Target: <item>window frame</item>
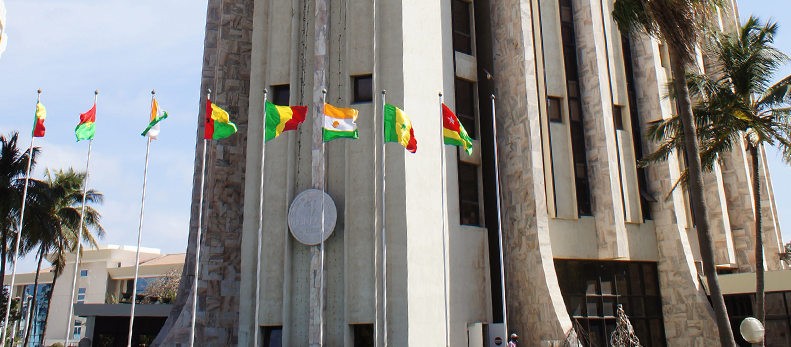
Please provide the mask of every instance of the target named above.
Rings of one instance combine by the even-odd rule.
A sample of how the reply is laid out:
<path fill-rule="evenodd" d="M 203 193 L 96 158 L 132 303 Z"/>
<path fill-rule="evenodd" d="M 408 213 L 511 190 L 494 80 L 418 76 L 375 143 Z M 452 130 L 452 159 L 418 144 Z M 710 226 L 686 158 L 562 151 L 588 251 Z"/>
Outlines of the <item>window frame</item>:
<path fill-rule="evenodd" d="M 374 99 L 373 80 L 373 74 L 361 74 L 357 75 L 351 75 L 351 84 L 352 88 L 351 95 L 352 104 L 372 103 Z M 370 99 L 364 98 L 365 97 L 359 93 L 361 89 L 360 82 L 365 80 L 369 80 L 371 85 L 371 92 Z"/>

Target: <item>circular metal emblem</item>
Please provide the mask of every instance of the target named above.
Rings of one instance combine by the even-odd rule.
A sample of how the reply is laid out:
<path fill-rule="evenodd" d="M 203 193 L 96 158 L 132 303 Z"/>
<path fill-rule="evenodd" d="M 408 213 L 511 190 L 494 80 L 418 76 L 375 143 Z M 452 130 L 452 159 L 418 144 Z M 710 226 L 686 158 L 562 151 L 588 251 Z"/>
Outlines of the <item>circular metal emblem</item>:
<path fill-rule="evenodd" d="M 322 243 L 322 207 L 324 210 L 324 231 L 323 240 L 326 240 L 332 233 L 336 224 L 337 218 L 337 210 L 334 202 L 328 194 L 317 189 L 307 189 L 298 195 L 291 204 L 288 216 L 288 222 L 290 230 L 293 236 L 300 242 L 307 245 L 316 245 Z M 322 194 L 323 196 L 323 207 L 322 204 Z"/>

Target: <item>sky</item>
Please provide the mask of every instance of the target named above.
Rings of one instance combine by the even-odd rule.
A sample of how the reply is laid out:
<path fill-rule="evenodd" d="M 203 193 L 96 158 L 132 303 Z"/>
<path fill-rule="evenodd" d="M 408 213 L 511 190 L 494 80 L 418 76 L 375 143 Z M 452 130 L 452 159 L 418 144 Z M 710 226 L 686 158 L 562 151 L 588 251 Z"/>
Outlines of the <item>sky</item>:
<path fill-rule="evenodd" d="M 97 109 L 97 129 L 91 156 L 89 186 L 105 194 L 105 204 L 99 207 L 107 236 L 99 243 L 133 245 L 137 242 L 146 141 L 140 134 L 148 122 L 152 89 L 156 89 L 158 103 L 170 116 L 163 122 L 159 140 L 152 142 L 151 149 L 142 245 L 160 249 L 164 253 L 184 252 L 186 248 L 190 205 L 206 11 L 206 1 L 184 0 L 148 0 L 126 1 L 89 0 L 6 0 L 8 48 L 0 57 L 0 135 L 19 130 L 22 147 L 28 146 L 35 107 L 37 89 L 42 89 L 41 102 L 47 108 L 46 137 L 35 141 L 42 151 L 33 178 L 42 178 L 44 170 L 73 167 L 78 170 L 85 170 L 88 142 L 75 142 L 73 130 L 79 120 L 79 114 L 91 108 L 95 90 L 99 91 Z M 776 46 L 791 55 L 791 12 L 776 11 L 788 7 L 787 0 L 741 0 L 739 6 L 743 20 L 753 13 L 765 20 L 771 18 L 781 23 Z M 784 242 L 791 240 L 791 170 L 782 161 L 773 149 L 767 151 Z M 30 256 L 20 262 L 20 271 L 35 271 L 35 260 Z M 778 77 L 791 75 L 790 64 L 778 73 Z"/>
<path fill-rule="evenodd" d="M 89 0 L 6 0 L 8 48 L 0 57 L 0 135 L 19 130 L 21 147 L 29 146 L 38 88 L 42 89 L 41 102 L 47 109 L 46 136 L 35 141 L 42 151 L 32 178 L 43 178 L 44 169 L 74 168 L 85 171 L 88 141 L 75 142 L 74 128 L 79 122 L 79 114 L 88 111 L 93 105 L 94 91 L 98 90 L 96 134 L 91 153 L 89 187 L 105 194 L 105 202 L 99 209 L 107 234 L 100 244 L 137 245 L 146 145 L 146 139 L 140 135 L 149 123 L 151 92 L 155 88 L 158 103 L 170 116 L 161 123 L 161 135 L 151 144 L 142 245 L 160 249 L 164 253 L 184 252 L 186 248 L 190 206 L 206 12 L 207 1 L 183 0 L 148 0 L 126 1 Z M 35 261 L 31 255 L 20 262 L 20 271 L 35 271 Z"/>

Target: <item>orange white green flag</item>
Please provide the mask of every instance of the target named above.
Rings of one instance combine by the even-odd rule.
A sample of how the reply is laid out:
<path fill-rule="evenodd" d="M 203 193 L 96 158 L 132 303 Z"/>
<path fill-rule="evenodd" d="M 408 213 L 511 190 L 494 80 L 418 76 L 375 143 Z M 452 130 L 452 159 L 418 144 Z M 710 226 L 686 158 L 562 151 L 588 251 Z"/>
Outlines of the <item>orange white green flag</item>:
<path fill-rule="evenodd" d="M 46 110 L 44 106 L 39 102 L 36 106 L 36 111 L 35 115 L 34 128 L 32 133 L 33 137 L 44 137 L 45 133 L 44 121 L 46 117 Z"/>
<path fill-rule="evenodd" d="M 417 149 L 417 141 L 415 137 L 411 122 L 409 118 L 402 110 L 395 106 L 390 104 L 385 104 L 384 109 L 384 138 L 385 142 L 397 142 L 404 146 L 410 153 L 415 153 Z"/>
<path fill-rule="evenodd" d="M 150 118 L 150 123 L 141 135 L 146 136 L 152 139 L 156 139 L 160 131 L 159 123 L 168 117 L 168 113 L 161 108 L 155 98 L 152 98 L 152 108 Z"/>
<path fill-rule="evenodd" d="M 326 142 L 340 138 L 345 138 L 358 139 L 358 132 L 356 122 L 358 115 L 358 110 L 350 108 L 339 108 L 325 103 L 323 126 L 322 130 L 323 134 L 323 141 Z"/>
<path fill-rule="evenodd" d="M 461 146 L 466 151 L 468 155 L 471 155 L 473 150 L 472 140 L 461 123 L 458 120 L 455 114 L 443 103 L 442 105 L 443 127 L 444 144 L 449 145 Z"/>

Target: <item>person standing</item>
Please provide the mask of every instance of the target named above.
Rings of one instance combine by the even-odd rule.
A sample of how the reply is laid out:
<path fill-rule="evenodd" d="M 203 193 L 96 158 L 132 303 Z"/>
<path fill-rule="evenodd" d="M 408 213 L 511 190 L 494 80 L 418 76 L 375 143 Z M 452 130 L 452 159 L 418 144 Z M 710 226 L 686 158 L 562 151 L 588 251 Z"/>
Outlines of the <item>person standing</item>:
<path fill-rule="evenodd" d="M 518 342 L 518 336 L 516 333 L 512 333 L 509 338 L 508 347 L 517 347 L 516 343 Z"/>

